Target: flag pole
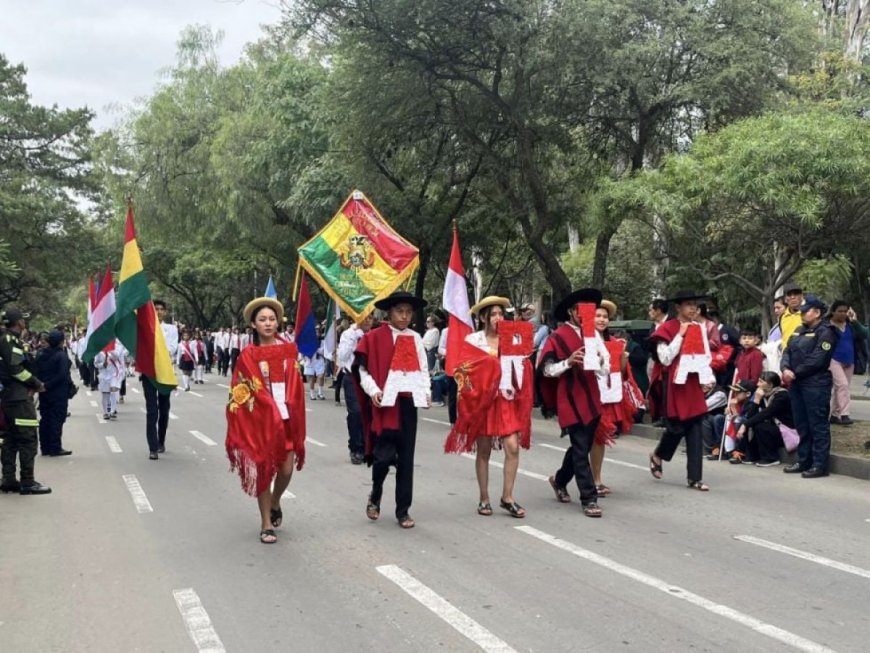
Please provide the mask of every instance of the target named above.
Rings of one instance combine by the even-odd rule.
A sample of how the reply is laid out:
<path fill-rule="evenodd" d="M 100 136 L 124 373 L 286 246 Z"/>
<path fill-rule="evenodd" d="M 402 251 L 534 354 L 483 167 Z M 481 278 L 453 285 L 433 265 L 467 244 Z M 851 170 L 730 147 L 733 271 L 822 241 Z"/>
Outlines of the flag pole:
<path fill-rule="evenodd" d="M 291 295 L 292 301 L 295 303 L 297 299 L 298 289 L 299 288 L 301 269 L 302 271 L 301 261 L 297 261 L 297 268 Z"/>

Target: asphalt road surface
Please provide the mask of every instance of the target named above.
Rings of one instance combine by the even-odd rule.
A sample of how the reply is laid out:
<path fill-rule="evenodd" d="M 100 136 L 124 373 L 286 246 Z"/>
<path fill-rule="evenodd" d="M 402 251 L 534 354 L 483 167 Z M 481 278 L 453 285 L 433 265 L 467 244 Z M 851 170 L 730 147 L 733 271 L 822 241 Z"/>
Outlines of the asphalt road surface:
<path fill-rule="evenodd" d="M 63 438 L 73 457 L 37 459 L 37 479 L 55 488 L 50 496 L 0 495 L 0 652 L 74 651 L 456 651 L 870 651 L 870 506 L 866 481 L 836 476 L 811 481 L 782 474 L 782 469 L 706 462 L 707 495 L 685 488 L 685 457 L 665 465 L 664 480 L 655 482 L 646 469 L 651 441 L 623 436 L 608 453 L 604 479 L 614 493 L 602 501 L 603 519 L 583 517 L 578 503 L 558 504 L 546 480 L 559 464 L 565 445 L 553 423 L 536 420 L 533 449 L 522 452 L 515 496 L 529 514 L 522 521 L 497 508 L 502 472 L 494 463 L 490 483 L 495 515 L 479 517 L 473 459 L 441 453 L 447 426 L 443 407 L 420 412 L 415 475 L 414 530 L 400 530 L 393 517 L 393 478 L 387 480 L 380 521 L 370 522 L 364 515 L 371 470 L 348 462 L 344 408 L 327 401 L 308 402 L 308 463 L 295 477 L 283 502 L 285 517 L 277 545 L 259 544 L 257 502 L 242 492 L 224 454 L 226 380 L 210 375 L 206 384 L 173 398 L 166 454 L 150 462 L 145 441 L 143 395 L 134 379 L 117 421 L 100 423 L 97 394 L 78 393 Z"/>

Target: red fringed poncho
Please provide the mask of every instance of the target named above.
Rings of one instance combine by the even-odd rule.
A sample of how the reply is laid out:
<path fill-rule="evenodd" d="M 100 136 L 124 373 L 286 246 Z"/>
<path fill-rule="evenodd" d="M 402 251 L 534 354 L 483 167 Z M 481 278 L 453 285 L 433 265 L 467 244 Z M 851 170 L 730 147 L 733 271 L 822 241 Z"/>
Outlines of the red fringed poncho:
<path fill-rule="evenodd" d="M 226 409 L 227 425 L 226 448 L 231 470 L 239 472 L 242 489 L 249 495 L 256 496 L 268 489 L 277 471 L 285 461 L 290 450 L 296 455 L 296 469 L 302 470 L 305 458 L 305 423 L 304 386 L 296 366 L 298 351 L 295 344 L 277 344 L 270 346 L 249 345 L 241 352 L 233 375 L 229 401 Z M 290 418 L 284 421 L 272 394 L 270 382 L 285 383 L 285 401 Z"/>

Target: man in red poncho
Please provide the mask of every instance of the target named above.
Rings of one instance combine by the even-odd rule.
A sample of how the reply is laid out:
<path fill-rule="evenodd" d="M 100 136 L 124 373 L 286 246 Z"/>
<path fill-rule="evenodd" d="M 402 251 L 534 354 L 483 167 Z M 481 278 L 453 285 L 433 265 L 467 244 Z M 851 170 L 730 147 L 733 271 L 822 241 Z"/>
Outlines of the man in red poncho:
<path fill-rule="evenodd" d="M 602 512 L 597 502 L 598 496 L 590 465 L 589 455 L 602 411 L 597 375 L 609 375 L 609 363 L 595 365 L 595 361 L 587 361 L 586 357 L 598 357 L 599 351 L 587 350 L 586 344 L 594 341 L 594 323 L 583 325 L 584 306 L 592 308 L 590 320 L 594 320 L 594 309 L 603 301 L 601 292 L 593 288 L 584 288 L 571 293 L 555 308 L 554 317 L 563 324 L 550 335 L 541 353 L 539 367 L 543 374 L 541 389 L 545 413 L 556 413 L 560 426 L 570 438 L 571 446 L 566 451 L 561 468 L 549 480 L 559 502 L 571 502 L 566 488 L 572 478 L 576 478 L 584 514 L 590 517 L 602 517 Z"/>
<path fill-rule="evenodd" d="M 352 371 L 361 390 L 358 394 L 362 406 L 366 462 L 372 466 L 373 487 L 367 503 L 366 514 L 372 520 L 378 520 L 384 481 L 391 465 L 396 465 L 395 515 L 401 528 L 414 528 L 415 522 L 409 515 L 413 492 L 413 470 L 417 423 L 417 408 L 431 406 L 431 392 L 426 354 L 419 334 L 409 328 L 416 312 L 428 305 L 426 301 L 404 291 L 398 291 L 375 303 L 376 308 L 387 312 L 387 322 L 365 334 L 358 344 Z"/>
<path fill-rule="evenodd" d="M 701 424 L 707 409 L 703 385 L 715 382 L 715 376 L 711 367 L 712 357 L 707 331 L 703 324 L 697 321 L 698 313 L 697 302 L 705 296 L 684 289 L 667 301 L 675 306 L 677 316 L 664 322 L 650 337 L 654 355 L 661 366 L 661 388 L 662 400 L 661 413 L 665 420 L 665 430 L 657 447 L 649 458 L 650 473 L 657 479 L 662 479 L 662 461 L 670 461 L 683 437 L 686 441 L 688 488 L 705 491 L 710 489 L 702 480 L 703 448 Z"/>

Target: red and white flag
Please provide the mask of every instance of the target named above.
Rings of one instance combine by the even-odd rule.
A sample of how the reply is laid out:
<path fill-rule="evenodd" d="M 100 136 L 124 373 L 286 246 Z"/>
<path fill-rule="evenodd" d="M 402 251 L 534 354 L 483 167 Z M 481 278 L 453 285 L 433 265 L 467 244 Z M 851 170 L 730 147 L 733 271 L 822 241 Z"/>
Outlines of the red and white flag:
<path fill-rule="evenodd" d="M 466 336 L 474 331 L 471 317 L 465 275 L 458 238 L 457 230 L 454 225 L 452 249 L 443 292 L 442 305 L 449 315 L 445 362 L 445 372 L 452 376 L 458 361 L 459 353 Z"/>

